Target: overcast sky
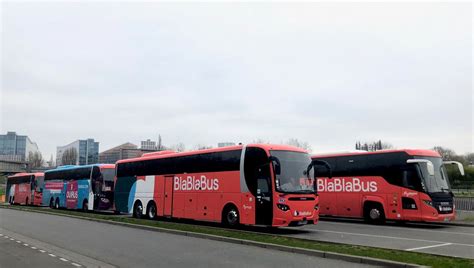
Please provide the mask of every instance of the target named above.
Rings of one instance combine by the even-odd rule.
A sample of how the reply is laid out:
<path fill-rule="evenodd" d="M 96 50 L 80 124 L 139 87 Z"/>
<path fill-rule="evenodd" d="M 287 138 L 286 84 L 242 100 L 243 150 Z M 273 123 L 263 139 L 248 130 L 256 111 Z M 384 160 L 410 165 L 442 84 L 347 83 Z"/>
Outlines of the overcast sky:
<path fill-rule="evenodd" d="M 91 137 L 100 142 L 100 152 L 125 142 L 135 143 L 148 138 L 156 140 L 160 133 L 165 146 L 182 142 L 190 149 L 199 144 L 216 146 L 217 142 L 227 141 L 248 143 L 258 139 L 279 143 L 295 138 L 309 143 L 314 152 L 352 150 L 357 140 L 367 141 L 381 139 L 399 148 L 430 148 L 436 145 L 446 146 L 460 153 L 473 152 L 472 21 L 472 3 L 449 4 L 374 3 L 234 4 L 98 3 L 2 3 L 2 61 L 0 132 L 15 131 L 36 141 L 46 159 L 56 152 L 56 146 Z"/>

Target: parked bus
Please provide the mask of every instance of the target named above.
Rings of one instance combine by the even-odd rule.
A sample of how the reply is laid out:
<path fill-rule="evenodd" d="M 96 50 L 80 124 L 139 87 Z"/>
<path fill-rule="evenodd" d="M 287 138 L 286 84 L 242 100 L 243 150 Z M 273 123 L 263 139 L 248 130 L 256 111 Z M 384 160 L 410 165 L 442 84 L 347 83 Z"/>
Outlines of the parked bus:
<path fill-rule="evenodd" d="M 116 163 L 115 207 L 118 212 L 130 213 L 137 218 L 146 216 L 153 219 L 159 216 L 217 222 L 230 226 L 241 224 L 275 226 L 294 226 L 317 222 L 319 218 L 318 211 L 319 200 L 316 191 L 313 163 L 307 152 L 299 148 L 280 145 L 254 144 L 245 146 L 242 145 L 180 153 L 168 152 L 155 153 L 132 159 L 121 160 Z"/>
<path fill-rule="evenodd" d="M 46 171 L 44 177 L 45 182 L 42 201 L 43 205 L 53 208 L 80 209 L 85 211 L 92 210 L 108 210 L 113 208 L 113 193 L 114 183 L 115 165 L 111 164 L 93 164 L 95 165 L 75 166 L 64 166 L 51 170 Z"/>
<path fill-rule="evenodd" d="M 318 189 L 321 198 L 320 205 L 320 214 L 325 215 L 347 217 L 364 218 L 368 221 L 381 223 L 385 220 L 410 221 L 452 221 L 456 215 L 448 176 L 445 168 L 445 164 L 456 164 L 460 171 L 464 175 L 463 165 L 458 162 L 450 161 L 444 162 L 437 152 L 429 150 L 383 150 L 374 152 L 360 152 L 325 155 L 316 155 L 311 158 L 328 162 L 331 166 L 333 179 L 329 181 L 324 178 L 319 178 Z"/>
<path fill-rule="evenodd" d="M 7 200 L 10 204 L 33 205 L 37 206 L 41 205 L 43 185 L 44 183 L 44 173 L 17 173 L 17 174 L 7 177 L 6 188 L 6 194 Z"/>

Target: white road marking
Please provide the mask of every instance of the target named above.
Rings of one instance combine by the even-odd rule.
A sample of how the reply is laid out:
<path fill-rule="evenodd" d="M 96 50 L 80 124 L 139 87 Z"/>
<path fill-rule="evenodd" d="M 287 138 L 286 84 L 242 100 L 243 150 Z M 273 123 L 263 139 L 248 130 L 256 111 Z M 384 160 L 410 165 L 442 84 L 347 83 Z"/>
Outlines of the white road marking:
<path fill-rule="evenodd" d="M 8 239 L 10 237 L 8 236 L 4 236 L 5 239 Z"/>
<path fill-rule="evenodd" d="M 74 263 L 70 263 L 73 265 L 77 267 L 81 267 L 82 266 L 78 264 L 73 262 Z"/>
<path fill-rule="evenodd" d="M 42 253 L 45 253 L 47 251 L 43 250 L 40 249 L 39 251 Z"/>
<path fill-rule="evenodd" d="M 365 236 L 369 237 L 382 238 L 395 239 L 402 240 L 417 241 L 421 242 L 438 243 L 446 243 L 446 241 L 438 241 L 419 239 L 406 238 L 398 237 L 386 236 L 357 233 L 343 232 L 336 231 L 322 230 L 316 230 L 316 232 L 324 232 L 329 233 L 344 234 L 348 235 Z M 450 243 L 456 245 L 472 247 L 474 247 L 474 244 Z"/>
<path fill-rule="evenodd" d="M 450 245 L 453 243 L 445 243 L 443 244 L 433 245 L 429 246 L 419 247 L 416 248 L 406 249 L 406 251 L 412 251 L 424 249 L 438 247 Z"/>
<path fill-rule="evenodd" d="M 56 257 L 56 255 L 52 254 L 47 254 L 52 257 Z"/>
<path fill-rule="evenodd" d="M 64 258 L 59 258 L 61 261 L 68 262 L 68 260 Z"/>
<path fill-rule="evenodd" d="M 28 244 L 25 243 L 22 245 L 26 246 L 30 246 Z"/>
<path fill-rule="evenodd" d="M 35 250 L 38 249 L 36 247 L 32 246 L 31 248 Z"/>
<path fill-rule="evenodd" d="M 387 229 L 398 230 L 403 229 L 403 231 L 411 231 L 419 233 L 422 232 L 443 233 L 450 234 L 454 234 L 465 235 L 474 236 L 474 233 L 456 232 L 445 231 L 437 230 L 429 230 L 418 228 L 412 228 L 404 226 L 402 227 L 393 226 L 389 226 L 385 225 L 386 226 L 377 226 L 378 229 Z M 355 223 L 334 222 L 325 221 L 330 225 L 345 225 L 354 226 Z M 361 223 L 356 224 L 361 225 L 366 226 Z M 442 226 L 445 227 L 447 226 Z"/>
<path fill-rule="evenodd" d="M 14 241 L 14 239 L 12 238 L 9 239 L 12 241 Z"/>
<path fill-rule="evenodd" d="M 0 237 L 4 235 L 0 233 Z"/>
<path fill-rule="evenodd" d="M 21 241 L 18 240 L 15 242 L 19 243 L 23 243 Z"/>

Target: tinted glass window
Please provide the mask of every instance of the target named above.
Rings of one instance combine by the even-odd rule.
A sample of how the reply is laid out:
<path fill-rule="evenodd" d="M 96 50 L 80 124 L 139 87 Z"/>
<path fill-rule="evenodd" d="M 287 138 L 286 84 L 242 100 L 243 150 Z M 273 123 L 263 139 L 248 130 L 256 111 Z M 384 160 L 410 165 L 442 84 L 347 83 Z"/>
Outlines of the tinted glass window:
<path fill-rule="evenodd" d="M 244 166 L 244 170 L 245 178 L 247 186 L 252 194 L 257 195 L 257 186 L 261 186 L 264 187 L 263 184 L 267 184 L 266 188 L 269 188 L 270 178 L 270 171 L 269 158 L 267 154 L 263 149 L 259 148 L 251 147 L 246 148 Z"/>
<path fill-rule="evenodd" d="M 144 160 L 135 162 L 121 163 L 117 165 L 117 177 L 156 175 L 172 174 L 193 173 L 208 172 L 231 171 L 240 169 L 240 164 L 241 150 L 233 150 L 235 151 L 230 151 L 209 153 L 159 159 Z"/>
<path fill-rule="evenodd" d="M 27 175 L 27 176 L 16 177 L 12 177 L 8 178 L 8 184 L 17 184 L 26 183 L 30 183 L 32 179 L 32 177 L 31 175 Z"/>
<path fill-rule="evenodd" d="M 61 169 L 46 172 L 45 175 L 44 179 L 45 181 L 50 180 L 76 180 L 89 179 L 91 175 L 91 168 L 90 166 L 88 167 L 82 167 L 78 168 L 61 170 Z"/>

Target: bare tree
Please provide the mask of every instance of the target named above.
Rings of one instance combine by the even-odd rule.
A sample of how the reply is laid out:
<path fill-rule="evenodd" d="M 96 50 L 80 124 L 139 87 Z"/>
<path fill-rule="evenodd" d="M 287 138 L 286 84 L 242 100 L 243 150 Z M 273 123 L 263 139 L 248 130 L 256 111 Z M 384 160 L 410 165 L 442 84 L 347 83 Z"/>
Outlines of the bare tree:
<path fill-rule="evenodd" d="M 456 153 L 451 149 L 444 147 L 440 146 L 437 146 L 433 147 L 433 150 L 438 152 L 444 160 L 453 160 L 453 157 L 456 156 Z"/>
<path fill-rule="evenodd" d="M 312 150 L 312 149 L 308 142 L 304 142 L 297 140 L 299 139 L 294 138 L 290 138 L 286 143 L 286 144 L 297 147 L 301 148 L 309 152 L 313 151 Z"/>
<path fill-rule="evenodd" d="M 62 165 L 76 165 L 78 156 L 78 152 L 77 152 L 76 148 L 70 148 L 66 150 L 65 151 L 63 154 L 61 159 Z"/>
<path fill-rule="evenodd" d="M 261 144 L 269 144 L 271 143 L 267 140 L 260 138 L 258 138 L 254 140 L 253 139 L 252 143 Z"/>
<path fill-rule="evenodd" d="M 179 152 L 183 152 L 185 151 L 185 147 L 184 143 L 180 142 L 181 143 L 175 144 L 170 146 L 169 149 Z"/>
<path fill-rule="evenodd" d="M 196 150 L 211 149 L 214 147 L 202 144 L 198 144 L 194 146 L 195 151 Z"/>
<path fill-rule="evenodd" d="M 392 149 L 394 148 L 392 144 L 385 142 L 380 141 L 382 140 L 377 140 L 379 141 L 367 142 L 362 143 L 361 141 L 357 141 L 355 145 L 355 149 L 357 150 L 374 151 L 390 149 Z"/>
<path fill-rule="evenodd" d="M 36 168 L 41 167 L 44 165 L 44 161 L 42 156 L 40 152 L 29 152 L 28 158 L 27 160 L 29 168 Z"/>

